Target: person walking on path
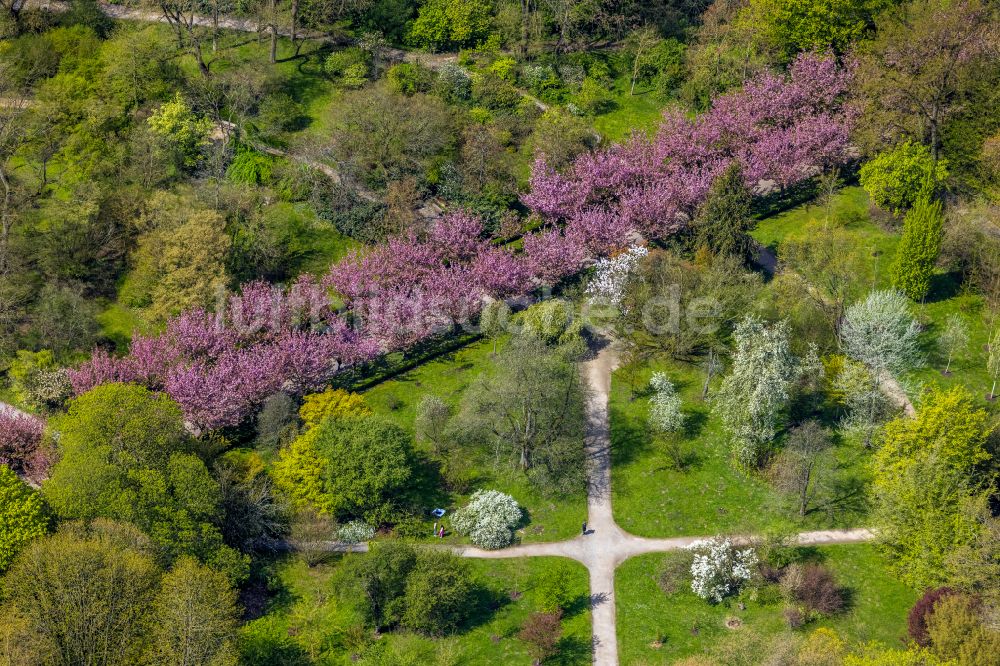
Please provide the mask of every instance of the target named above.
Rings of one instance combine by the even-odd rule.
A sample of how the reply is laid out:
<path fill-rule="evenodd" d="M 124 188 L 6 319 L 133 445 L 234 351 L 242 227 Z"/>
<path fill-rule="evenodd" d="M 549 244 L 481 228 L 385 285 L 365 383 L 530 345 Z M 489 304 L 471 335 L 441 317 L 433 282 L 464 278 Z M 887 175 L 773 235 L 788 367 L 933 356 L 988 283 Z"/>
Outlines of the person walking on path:
<path fill-rule="evenodd" d="M 587 521 L 582 522 L 582 535 L 586 535 L 587 533 Z"/>

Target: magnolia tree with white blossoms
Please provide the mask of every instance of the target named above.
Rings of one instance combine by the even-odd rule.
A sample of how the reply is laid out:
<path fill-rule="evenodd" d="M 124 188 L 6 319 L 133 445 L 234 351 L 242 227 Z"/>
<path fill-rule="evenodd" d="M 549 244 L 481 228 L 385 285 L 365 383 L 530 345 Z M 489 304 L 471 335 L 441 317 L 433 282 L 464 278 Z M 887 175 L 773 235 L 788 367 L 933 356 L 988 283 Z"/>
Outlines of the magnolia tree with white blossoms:
<path fill-rule="evenodd" d="M 599 259 L 595 264 L 593 274 L 585 292 L 591 301 L 602 301 L 609 302 L 621 311 L 627 285 L 633 271 L 642 259 L 648 255 L 648 249 L 642 246 L 632 246 L 626 251 L 612 257 Z"/>
<path fill-rule="evenodd" d="M 883 373 L 896 373 L 908 370 L 920 364 L 921 358 L 919 338 L 920 326 L 910 313 L 908 300 L 903 293 L 895 290 L 872 291 L 865 300 L 856 303 L 847 308 L 841 333 L 844 350 L 849 357 L 863 363 L 871 369 L 876 378 Z"/>
<path fill-rule="evenodd" d="M 920 326 L 911 314 L 907 297 L 901 292 L 893 290 L 872 291 L 866 298 L 847 308 L 841 330 L 841 338 L 846 355 L 866 368 L 861 381 L 856 382 L 856 389 L 847 393 L 850 424 L 857 430 L 863 433 L 865 446 L 871 446 L 878 426 L 892 415 L 892 406 L 883 394 L 882 385 L 889 376 L 908 370 L 921 364 L 922 360 L 919 337 Z"/>
<path fill-rule="evenodd" d="M 454 529 L 460 534 L 469 536 L 473 543 L 481 548 L 493 550 L 503 548 L 511 544 L 514 539 L 514 529 L 522 518 L 522 509 L 513 497 L 495 490 L 479 490 L 472 495 L 469 504 L 455 512 L 452 522 Z"/>
<path fill-rule="evenodd" d="M 738 549 L 728 538 L 714 537 L 715 538 L 698 540 L 687 547 L 693 554 L 693 561 L 691 566 L 692 584 L 692 591 L 700 597 L 712 603 L 719 603 L 725 598 L 739 591 L 740 587 L 751 579 L 758 562 L 756 554 L 752 548 Z"/>

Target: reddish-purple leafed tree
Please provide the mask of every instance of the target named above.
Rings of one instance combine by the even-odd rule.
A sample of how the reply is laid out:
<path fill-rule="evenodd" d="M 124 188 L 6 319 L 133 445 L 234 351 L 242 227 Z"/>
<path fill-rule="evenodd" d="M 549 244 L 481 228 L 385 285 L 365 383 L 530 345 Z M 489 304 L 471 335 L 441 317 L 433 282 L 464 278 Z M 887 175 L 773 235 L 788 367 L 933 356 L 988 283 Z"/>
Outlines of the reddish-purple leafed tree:
<path fill-rule="evenodd" d="M 44 476 L 51 462 L 43 443 L 45 424 L 41 419 L 6 406 L 0 406 L 0 464 L 6 465 L 19 475 L 38 479 Z"/>

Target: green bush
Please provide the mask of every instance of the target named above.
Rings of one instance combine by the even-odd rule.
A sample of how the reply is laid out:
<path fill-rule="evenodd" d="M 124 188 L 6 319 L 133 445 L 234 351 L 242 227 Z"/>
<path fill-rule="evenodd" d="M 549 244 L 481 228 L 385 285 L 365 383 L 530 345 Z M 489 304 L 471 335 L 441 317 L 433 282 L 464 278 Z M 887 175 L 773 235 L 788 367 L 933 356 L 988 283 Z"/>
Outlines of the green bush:
<path fill-rule="evenodd" d="M 614 105 L 614 101 L 612 97 L 609 93 L 606 86 L 587 76 L 582 83 L 579 94 L 577 96 L 577 104 L 586 114 L 597 115 L 610 111 Z"/>
<path fill-rule="evenodd" d="M 433 71 L 417 63 L 404 63 L 395 64 L 387 72 L 386 77 L 390 89 L 394 92 L 406 95 L 410 95 L 420 92 L 427 92 L 431 89 L 434 82 L 434 75 Z"/>
<path fill-rule="evenodd" d="M 484 0 L 430 0 L 420 8 L 418 16 L 411 26 L 409 40 L 413 45 L 433 51 L 446 50 L 456 50 L 464 47 L 477 46 L 487 39 L 492 26 L 492 5 Z"/>
<path fill-rule="evenodd" d="M 472 81 L 470 76 L 462 67 L 452 64 L 446 64 L 439 71 L 434 87 L 435 93 L 445 101 L 453 103 L 469 99 L 472 89 Z"/>
<path fill-rule="evenodd" d="M 163 103 L 147 120 L 150 130 L 160 141 L 164 151 L 170 153 L 177 162 L 185 168 L 191 168 L 197 166 L 203 158 L 205 149 L 210 145 L 213 126 L 211 120 L 195 112 L 178 92 L 173 100 Z"/>
<path fill-rule="evenodd" d="M 475 591 L 467 563 L 454 554 L 444 551 L 427 551 L 419 554 L 415 565 L 406 579 L 405 608 L 402 619 L 404 626 L 419 633 L 435 636 L 451 633 L 458 629 L 469 615 L 473 604 Z"/>
<path fill-rule="evenodd" d="M 149 536 L 164 564 L 182 555 L 191 555 L 228 575 L 235 583 L 246 576 L 250 560 L 225 544 L 217 524 L 222 511 L 220 486 L 212 477 L 204 462 L 191 452 L 195 447 L 186 430 L 181 408 L 168 397 L 136 385 L 111 383 L 99 386 L 71 400 L 66 413 L 49 422 L 59 434 L 60 457 L 42 491 L 56 515 L 66 520 L 105 518 L 130 522 Z"/>
<path fill-rule="evenodd" d="M 912 206 L 929 181 L 933 184 L 944 180 L 948 175 L 946 160 L 939 160 L 935 166 L 929 149 L 921 144 L 907 141 L 888 150 L 883 151 L 861 167 L 859 175 L 861 185 L 868 193 L 873 203 L 898 215 Z"/>
<path fill-rule="evenodd" d="M 324 71 L 330 76 L 334 78 L 338 78 L 346 76 L 347 71 L 353 66 L 360 64 L 365 65 L 367 74 L 367 56 L 362 50 L 356 47 L 352 47 L 331 53 L 324 62 Z"/>
<path fill-rule="evenodd" d="M 241 150 L 236 155 L 227 170 L 227 176 L 232 182 L 253 186 L 267 184 L 271 181 L 273 160 L 268 156 L 253 150 Z"/>
<path fill-rule="evenodd" d="M 22 482 L 10 468 L 5 465 L 0 465 L 0 573 L 9 567 L 17 553 L 31 540 L 45 534 L 48 530 L 49 518 L 41 496 Z"/>
<path fill-rule="evenodd" d="M 513 112 L 517 108 L 522 96 L 514 86 L 492 74 L 487 73 L 475 77 L 472 87 L 472 99 L 478 105 L 492 110 L 499 111 Z"/>
<path fill-rule="evenodd" d="M 60 405 L 71 394 L 71 389 L 66 371 L 60 368 L 52 350 L 43 349 L 37 352 L 18 350 L 15 358 L 11 362 L 8 375 L 12 392 L 21 403 L 35 408 L 44 409 Z"/>
<path fill-rule="evenodd" d="M 257 119 L 258 128 L 266 137 L 281 132 L 291 131 L 302 128 L 305 113 L 303 107 L 288 94 L 279 92 L 268 96 L 261 103 Z"/>
<path fill-rule="evenodd" d="M 522 70 L 522 77 L 526 86 L 535 94 L 545 99 L 553 99 L 558 96 L 558 93 L 563 92 L 563 86 L 561 81 L 554 68 L 549 65 L 527 65 Z"/>
<path fill-rule="evenodd" d="M 902 291 L 914 301 L 921 301 L 929 292 L 932 273 L 941 249 L 944 218 L 940 201 L 932 201 L 927 197 L 921 197 L 906 214 L 903 232 L 891 271 L 893 285 Z"/>
<path fill-rule="evenodd" d="M 492 120 L 493 116 L 489 109 L 477 106 L 469 110 L 469 115 L 472 121 L 478 124 L 485 125 Z"/>
<path fill-rule="evenodd" d="M 599 81 L 609 81 L 614 78 L 614 73 L 610 64 L 604 60 L 595 58 L 590 60 L 586 65 L 587 76 Z"/>
<path fill-rule="evenodd" d="M 658 94 L 663 98 L 668 98 L 674 95 L 679 87 L 683 84 L 686 75 L 685 62 L 685 56 L 686 46 L 675 39 L 667 39 L 658 44 L 651 55 L 649 64 L 652 70 L 650 78 L 654 81 Z"/>
<path fill-rule="evenodd" d="M 517 61 L 511 57 L 502 57 L 497 60 L 490 66 L 489 71 L 502 80 L 513 83 L 516 79 Z"/>
<path fill-rule="evenodd" d="M 355 63 L 346 68 L 340 80 L 341 85 L 346 88 L 353 89 L 361 88 L 367 82 L 368 70 L 367 64 L 363 63 Z"/>
<path fill-rule="evenodd" d="M 275 481 L 295 502 L 304 507 L 312 506 L 321 512 L 345 519 L 363 518 L 368 523 L 381 525 L 399 516 L 404 493 L 413 475 L 413 454 L 410 436 L 397 426 L 380 417 L 360 416 L 347 419 L 328 418 L 310 429 L 281 451 L 273 473 Z"/>

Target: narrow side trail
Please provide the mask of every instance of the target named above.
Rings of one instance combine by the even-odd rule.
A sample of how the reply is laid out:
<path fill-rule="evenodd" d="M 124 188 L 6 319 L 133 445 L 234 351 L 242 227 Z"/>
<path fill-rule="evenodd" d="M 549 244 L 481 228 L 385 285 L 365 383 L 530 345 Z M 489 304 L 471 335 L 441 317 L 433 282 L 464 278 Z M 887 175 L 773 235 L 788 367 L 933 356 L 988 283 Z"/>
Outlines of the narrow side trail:
<path fill-rule="evenodd" d="M 900 383 L 894 376 L 884 371 L 880 377 L 880 386 L 884 394 L 908 416 L 912 417 L 916 414 L 914 406 Z M 757 243 L 754 260 L 765 273 L 772 277 L 778 272 L 779 264 L 775 252 L 769 247 Z M 812 296 L 822 301 L 828 302 L 828 298 L 803 278 L 803 281 Z"/>

